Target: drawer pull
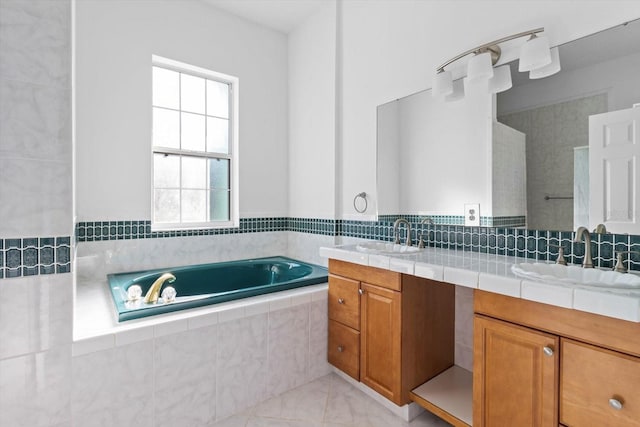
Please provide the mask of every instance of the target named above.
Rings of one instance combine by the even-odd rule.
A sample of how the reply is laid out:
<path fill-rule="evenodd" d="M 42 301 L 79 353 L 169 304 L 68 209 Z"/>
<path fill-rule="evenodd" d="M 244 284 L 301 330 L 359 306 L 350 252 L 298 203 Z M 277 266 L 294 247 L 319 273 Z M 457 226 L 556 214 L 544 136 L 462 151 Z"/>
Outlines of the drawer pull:
<path fill-rule="evenodd" d="M 339 304 L 344 304 L 344 300 L 343 298 L 339 298 L 338 301 Z"/>
<path fill-rule="evenodd" d="M 550 357 L 554 355 L 554 351 L 551 347 L 547 346 L 546 345 L 543 349 L 543 351 L 545 355 Z"/>
<path fill-rule="evenodd" d="M 617 399 L 613 398 L 609 399 L 609 406 L 616 410 L 621 410 L 623 409 L 623 405 L 621 401 Z"/>
<path fill-rule="evenodd" d="M 358 291 L 360 295 L 363 295 L 364 294 L 364 290 L 363 289 L 359 289 Z"/>
<path fill-rule="evenodd" d="M 342 353 L 344 351 L 344 347 L 342 346 L 338 346 L 337 348 L 338 352 Z"/>

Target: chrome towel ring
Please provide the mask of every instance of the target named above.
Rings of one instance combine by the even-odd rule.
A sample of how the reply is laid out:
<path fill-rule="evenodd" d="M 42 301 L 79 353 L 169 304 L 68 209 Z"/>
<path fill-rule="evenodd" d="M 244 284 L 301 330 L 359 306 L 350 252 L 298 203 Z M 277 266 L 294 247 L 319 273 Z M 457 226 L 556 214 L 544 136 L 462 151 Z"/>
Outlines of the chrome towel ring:
<path fill-rule="evenodd" d="M 367 210 L 368 204 L 368 202 L 366 196 L 367 196 L 365 192 L 363 192 L 356 194 L 353 201 L 353 205 L 355 210 L 359 213 L 363 213 Z M 358 199 L 362 199 L 364 202 L 364 207 L 361 209 L 359 209 L 357 203 Z"/>

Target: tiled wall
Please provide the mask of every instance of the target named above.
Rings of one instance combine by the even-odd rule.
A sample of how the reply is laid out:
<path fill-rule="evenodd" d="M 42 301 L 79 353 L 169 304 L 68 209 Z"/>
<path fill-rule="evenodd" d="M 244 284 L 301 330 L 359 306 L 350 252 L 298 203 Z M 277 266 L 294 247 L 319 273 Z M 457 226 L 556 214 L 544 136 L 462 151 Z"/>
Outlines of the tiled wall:
<path fill-rule="evenodd" d="M 0 272 L 2 297 L 0 301 L 0 426 L 60 427 L 72 425 L 70 408 L 72 323 L 73 319 L 73 277 L 69 274 L 51 274 L 69 271 L 73 228 L 72 178 L 71 98 L 71 0 L 46 1 L 0 0 Z"/>

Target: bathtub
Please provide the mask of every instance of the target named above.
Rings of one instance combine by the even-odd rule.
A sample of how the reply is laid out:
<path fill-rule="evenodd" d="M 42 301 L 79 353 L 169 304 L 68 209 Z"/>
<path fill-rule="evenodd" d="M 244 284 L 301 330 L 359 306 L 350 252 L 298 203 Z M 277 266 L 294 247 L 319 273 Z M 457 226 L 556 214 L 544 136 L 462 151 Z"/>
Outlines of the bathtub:
<path fill-rule="evenodd" d="M 108 282 L 117 313 L 118 322 L 203 306 L 269 293 L 327 282 L 328 273 L 326 268 L 284 257 L 273 257 L 180 267 L 114 274 L 108 275 Z M 161 299 L 155 304 L 144 303 L 141 299 L 130 301 L 127 295 L 128 288 L 133 285 L 140 285 L 143 297 L 154 281 L 164 273 L 172 273 L 176 278 L 174 282 L 163 286 L 173 286 L 178 294 L 173 302 L 166 302 Z"/>

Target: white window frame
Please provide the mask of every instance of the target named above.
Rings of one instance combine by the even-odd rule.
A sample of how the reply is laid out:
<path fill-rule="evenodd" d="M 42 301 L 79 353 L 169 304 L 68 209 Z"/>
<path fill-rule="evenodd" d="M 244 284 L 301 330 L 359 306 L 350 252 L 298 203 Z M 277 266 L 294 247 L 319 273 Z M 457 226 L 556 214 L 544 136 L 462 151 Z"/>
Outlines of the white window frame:
<path fill-rule="evenodd" d="M 230 182 L 229 213 L 229 221 L 155 223 L 154 168 L 154 153 L 161 153 L 195 156 L 193 151 L 179 149 L 153 146 L 153 136 L 150 138 L 151 204 L 151 227 L 153 231 L 196 229 L 227 228 L 239 228 L 239 222 L 239 99 L 239 79 L 233 76 L 213 71 L 152 54 L 152 66 L 149 71 L 152 75 L 153 66 L 159 67 L 182 73 L 229 84 L 230 97 L 229 116 L 230 125 L 229 134 L 229 141 L 230 153 L 224 156 L 220 155 L 209 156 L 195 155 L 201 158 L 224 158 L 230 161 L 230 169 L 229 178 Z M 151 117 L 151 136 L 153 133 L 153 102 L 149 102 Z"/>

